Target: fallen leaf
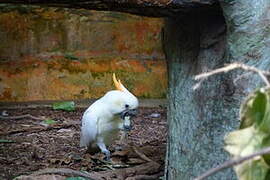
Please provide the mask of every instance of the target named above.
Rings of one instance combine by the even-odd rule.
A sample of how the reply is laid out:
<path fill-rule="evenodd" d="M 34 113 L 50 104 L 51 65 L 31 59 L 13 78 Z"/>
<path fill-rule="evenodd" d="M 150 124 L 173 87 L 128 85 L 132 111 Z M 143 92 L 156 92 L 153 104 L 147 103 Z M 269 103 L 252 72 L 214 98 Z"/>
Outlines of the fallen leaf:
<path fill-rule="evenodd" d="M 0 139 L 0 143 L 14 143 L 16 142 L 12 140 Z"/>
<path fill-rule="evenodd" d="M 42 122 L 48 125 L 55 124 L 57 122 L 51 119 L 47 119 Z"/>
<path fill-rule="evenodd" d="M 70 111 L 74 111 L 75 109 L 75 105 L 74 101 L 67 101 L 63 102 L 60 102 L 54 103 L 52 107 L 53 107 L 54 110 L 61 110 Z"/>

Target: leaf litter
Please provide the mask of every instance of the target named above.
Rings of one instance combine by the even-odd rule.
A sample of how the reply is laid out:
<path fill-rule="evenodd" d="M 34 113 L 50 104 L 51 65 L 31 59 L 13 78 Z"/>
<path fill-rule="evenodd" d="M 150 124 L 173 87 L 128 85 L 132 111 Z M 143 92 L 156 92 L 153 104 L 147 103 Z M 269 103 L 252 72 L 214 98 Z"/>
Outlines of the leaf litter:
<path fill-rule="evenodd" d="M 166 108 L 157 108 L 140 108 L 137 117 L 133 119 L 134 126 L 128 136 L 128 142 L 122 150 L 116 150 L 117 144 L 113 144 L 110 148 L 112 152 L 112 166 L 103 161 L 104 156 L 101 152 L 94 155 L 87 154 L 85 149 L 79 147 L 80 129 L 80 123 L 81 117 L 85 109 L 83 108 L 78 108 L 74 111 L 67 111 L 55 110 L 48 108 L 16 109 L 4 110 L 8 113 L 9 117 L 27 114 L 37 117 L 42 117 L 41 120 L 27 117 L 20 119 L 0 119 L 0 139 L 11 143 L 0 143 L 0 179 L 11 179 L 20 175 L 28 175 L 35 171 L 47 168 L 69 168 L 74 170 L 91 172 L 96 171 L 112 170 L 131 167 L 145 163 L 147 162 L 138 156 L 131 147 L 136 147 L 141 153 L 150 159 L 158 163 L 163 167 L 166 147 Z M 51 179 L 63 179 L 64 176 L 52 175 Z M 160 116 L 154 118 L 150 116 L 152 113 L 160 114 Z M 42 175 L 49 179 L 49 175 Z"/>

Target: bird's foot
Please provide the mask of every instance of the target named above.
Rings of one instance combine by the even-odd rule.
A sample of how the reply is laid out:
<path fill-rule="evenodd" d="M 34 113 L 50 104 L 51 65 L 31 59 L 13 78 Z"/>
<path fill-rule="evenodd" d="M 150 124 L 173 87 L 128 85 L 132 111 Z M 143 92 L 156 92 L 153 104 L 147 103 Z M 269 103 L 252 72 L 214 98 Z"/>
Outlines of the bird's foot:
<path fill-rule="evenodd" d="M 110 151 L 108 150 L 102 152 L 106 155 L 105 156 L 104 160 L 106 161 L 110 161 Z"/>

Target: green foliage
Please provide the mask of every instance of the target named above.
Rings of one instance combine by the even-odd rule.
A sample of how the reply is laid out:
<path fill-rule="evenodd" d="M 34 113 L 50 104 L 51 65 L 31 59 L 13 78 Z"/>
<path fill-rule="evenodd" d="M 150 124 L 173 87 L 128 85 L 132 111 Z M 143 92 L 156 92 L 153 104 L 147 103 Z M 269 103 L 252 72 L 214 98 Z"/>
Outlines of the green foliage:
<path fill-rule="evenodd" d="M 240 111 L 240 118 L 241 122 L 240 129 L 232 132 L 228 134 L 225 138 L 225 142 L 226 144 L 225 149 L 231 154 L 235 157 L 240 157 L 249 155 L 262 149 L 266 147 L 270 146 L 270 93 L 269 89 L 260 89 L 251 94 L 243 104 Z M 270 171 L 270 155 L 263 155 L 244 162 L 241 164 L 235 167 L 235 170 L 239 179 L 242 180 L 265 180 L 269 179 Z"/>
<path fill-rule="evenodd" d="M 74 111 L 75 109 L 75 105 L 74 101 L 66 101 L 64 102 L 58 102 L 53 104 L 53 109 L 56 110 L 61 110 L 70 111 Z"/>
<path fill-rule="evenodd" d="M 51 119 L 47 119 L 43 121 L 44 123 L 48 125 L 55 124 L 57 122 Z"/>

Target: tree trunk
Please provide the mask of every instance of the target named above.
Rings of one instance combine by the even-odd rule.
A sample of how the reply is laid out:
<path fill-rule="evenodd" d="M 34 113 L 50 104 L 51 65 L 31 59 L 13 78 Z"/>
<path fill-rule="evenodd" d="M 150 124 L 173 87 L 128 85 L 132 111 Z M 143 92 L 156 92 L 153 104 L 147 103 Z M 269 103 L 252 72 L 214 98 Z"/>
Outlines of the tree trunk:
<path fill-rule="evenodd" d="M 261 69 L 269 70 L 270 60 L 270 0 L 265 0 L 223 0 L 221 4 L 228 28 L 227 39 L 227 56 L 228 61 L 233 62 L 241 62 L 250 65 L 254 66 Z M 246 76 L 245 78 L 241 78 L 236 85 L 237 85 L 237 92 L 238 96 L 245 95 L 250 92 L 262 82 L 258 76 Z"/>
<path fill-rule="evenodd" d="M 164 48 L 167 58 L 169 82 L 169 108 L 168 112 L 169 128 L 166 163 L 165 179 L 179 179 L 183 180 L 190 179 L 201 174 L 208 169 L 214 167 L 228 159 L 228 155 L 223 149 L 223 139 L 225 134 L 238 126 L 238 114 L 240 103 L 247 94 L 260 84 L 261 82 L 257 76 L 244 76 L 234 84 L 234 79 L 246 72 L 236 71 L 237 72 L 213 76 L 201 85 L 195 92 L 192 88 L 195 83 L 193 78 L 196 74 L 220 67 L 227 63 L 234 62 L 243 62 L 261 68 L 265 69 L 269 68 L 270 60 L 269 56 L 270 52 L 269 4 L 269 0 L 252 1 L 238 0 L 233 2 L 231 1 L 222 3 L 228 30 L 226 35 L 224 18 L 222 14 L 202 14 L 189 16 L 181 19 L 167 19 L 164 31 Z M 228 169 L 208 178 L 220 180 L 236 179 L 232 169 Z"/>

